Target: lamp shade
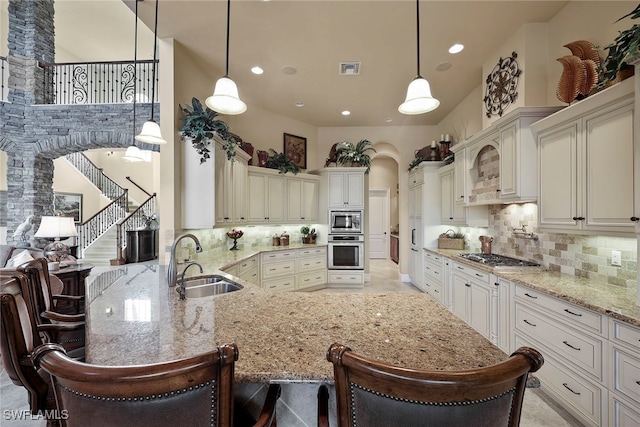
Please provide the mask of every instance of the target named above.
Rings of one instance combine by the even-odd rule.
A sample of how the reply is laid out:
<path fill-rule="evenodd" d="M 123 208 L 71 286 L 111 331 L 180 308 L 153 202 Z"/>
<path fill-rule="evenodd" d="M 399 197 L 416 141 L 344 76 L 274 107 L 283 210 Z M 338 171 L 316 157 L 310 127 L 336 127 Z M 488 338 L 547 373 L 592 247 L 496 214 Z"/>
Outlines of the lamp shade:
<path fill-rule="evenodd" d="M 135 146 L 129 146 L 126 151 L 123 157 L 124 160 L 128 162 L 140 162 L 145 160 L 143 156 L 142 150 Z"/>
<path fill-rule="evenodd" d="M 418 76 L 409 84 L 405 101 L 399 106 L 398 111 L 403 114 L 412 115 L 425 113 L 436 109 L 440 104 L 439 100 L 432 97 L 429 82 L 420 76 Z"/>
<path fill-rule="evenodd" d="M 205 100 L 206 105 L 213 110 L 221 114 L 232 115 L 242 114 L 247 110 L 247 106 L 243 101 L 239 99 L 238 90 L 235 82 L 226 76 L 219 78 L 216 83 L 213 95 L 209 97 Z"/>
<path fill-rule="evenodd" d="M 44 216 L 41 221 L 40 226 L 34 237 L 45 238 L 55 238 L 64 239 L 78 235 L 74 221 L 74 218 L 70 217 L 50 216 Z"/>
<path fill-rule="evenodd" d="M 162 138 L 160 128 L 158 124 L 154 120 L 150 120 L 144 123 L 140 134 L 135 136 L 135 140 L 151 144 L 159 145 L 168 143 Z"/>

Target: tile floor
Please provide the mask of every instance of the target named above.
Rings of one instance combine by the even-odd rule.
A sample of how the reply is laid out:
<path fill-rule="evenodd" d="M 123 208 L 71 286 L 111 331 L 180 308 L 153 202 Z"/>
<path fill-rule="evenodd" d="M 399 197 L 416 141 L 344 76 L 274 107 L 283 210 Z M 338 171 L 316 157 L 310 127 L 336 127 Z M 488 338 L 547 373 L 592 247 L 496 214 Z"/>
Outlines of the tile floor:
<path fill-rule="evenodd" d="M 583 425 L 556 404 L 539 389 L 530 388 L 526 391 L 522 415 L 521 426 L 528 427 L 575 427 Z M 0 372 L 0 409 L 2 413 L 0 417 L 0 425 L 5 426 L 27 427 L 46 426 L 45 421 L 31 416 L 28 411 L 27 393 L 22 387 L 14 386 L 3 367 Z M 411 284 L 404 283 L 399 280 L 399 273 L 396 264 L 387 260 L 371 260 L 371 282 L 366 283 L 364 289 L 356 292 L 391 292 L 414 293 L 421 292 Z M 353 292 L 355 290 L 327 289 L 316 292 Z M 96 267 L 91 274 L 97 274 L 110 267 Z M 16 415 L 20 415 L 22 419 L 16 419 Z"/>

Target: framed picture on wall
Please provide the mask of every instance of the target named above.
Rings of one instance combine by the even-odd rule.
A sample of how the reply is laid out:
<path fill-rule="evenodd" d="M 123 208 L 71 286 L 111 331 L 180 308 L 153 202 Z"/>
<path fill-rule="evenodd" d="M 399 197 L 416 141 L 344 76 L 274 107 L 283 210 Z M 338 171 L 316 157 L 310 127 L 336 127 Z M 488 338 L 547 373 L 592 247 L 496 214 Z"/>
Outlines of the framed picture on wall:
<path fill-rule="evenodd" d="M 290 134 L 284 133 L 284 152 L 285 156 L 302 169 L 306 169 L 307 165 L 307 161 L 306 156 L 307 152 L 306 148 L 307 140 L 306 138 Z"/>
<path fill-rule="evenodd" d="M 76 223 L 82 223 L 82 199 L 83 195 L 78 193 L 61 193 L 54 193 L 54 216 L 73 217 Z"/>

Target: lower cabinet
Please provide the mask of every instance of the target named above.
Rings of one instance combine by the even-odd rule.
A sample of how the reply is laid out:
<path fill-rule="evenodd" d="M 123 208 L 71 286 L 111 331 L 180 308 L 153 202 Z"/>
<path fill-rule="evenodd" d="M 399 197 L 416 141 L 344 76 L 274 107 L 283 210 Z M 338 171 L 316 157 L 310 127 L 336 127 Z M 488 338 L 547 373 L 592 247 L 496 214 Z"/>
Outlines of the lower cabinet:
<path fill-rule="evenodd" d="M 610 362 L 609 383 L 608 387 L 610 391 L 609 398 L 609 426 L 640 426 L 640 329 L 614 319 L 610 319 L 609 337 L 610 345 Z"/>
<path fill-rule="evenodd" d="M 260 283 L 263 289 L 274 291 L 291 291 L 299 289 L 307 289 L 319 286 L 324 286 L 327 282 L 327 260 L 326 247 L 317 247 L 315 248 L 305 248 L 283 251 L 266 252 L 261 254 L 261 279 Z"/>
<path fill-rule="evenodd" d="M 452 311 L 489 340 L 491 337 L 492 308 L 491 293 L 491 288 L 489 284 L 489 273 L 474 269 L 454 262 L 453 266 L 451 279 Z"/>
<path fill-rule="evenodd" d="M 424 255 L 424 278 L 423 282 L 425 285 L 425 291 L 439 302 L 442 303 L 444 302 L 442 287 L 442 257 L 431 253 L 425 250 Z"/>

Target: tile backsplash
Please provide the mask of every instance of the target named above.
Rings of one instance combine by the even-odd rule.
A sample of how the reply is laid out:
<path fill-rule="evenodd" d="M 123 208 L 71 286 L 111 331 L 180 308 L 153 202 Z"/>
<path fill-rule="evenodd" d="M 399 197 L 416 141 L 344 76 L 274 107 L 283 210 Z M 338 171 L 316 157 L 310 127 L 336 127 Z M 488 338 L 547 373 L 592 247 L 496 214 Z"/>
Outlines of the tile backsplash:
<path fill-rule="evenodd" d="M 637 244 L 635 238 L 628 238 L 604 236 L 593 236 L 559 233 L 539 232 L 537 221 L 537 205 L 532 203 L 525 204 L 489 205 L 489 228 L 462 228 L 467 235 L 467 244 L 472 252 L 480 252 L 479 236 L 488 235 L 493 237 L 492 252 L 499 254 L 525 259 L 539 263 L 550 270 L 603 282 L 619 286 L 633 288 L 637 288 Z M 619 250 L 622 254 L 622 266 L 611 266 L 611 250 Z M 537 240 L 524 238 L 513 233 L 514 228 L 521 232 L 524 225 L 527 233 L 535 233 Z"/>

